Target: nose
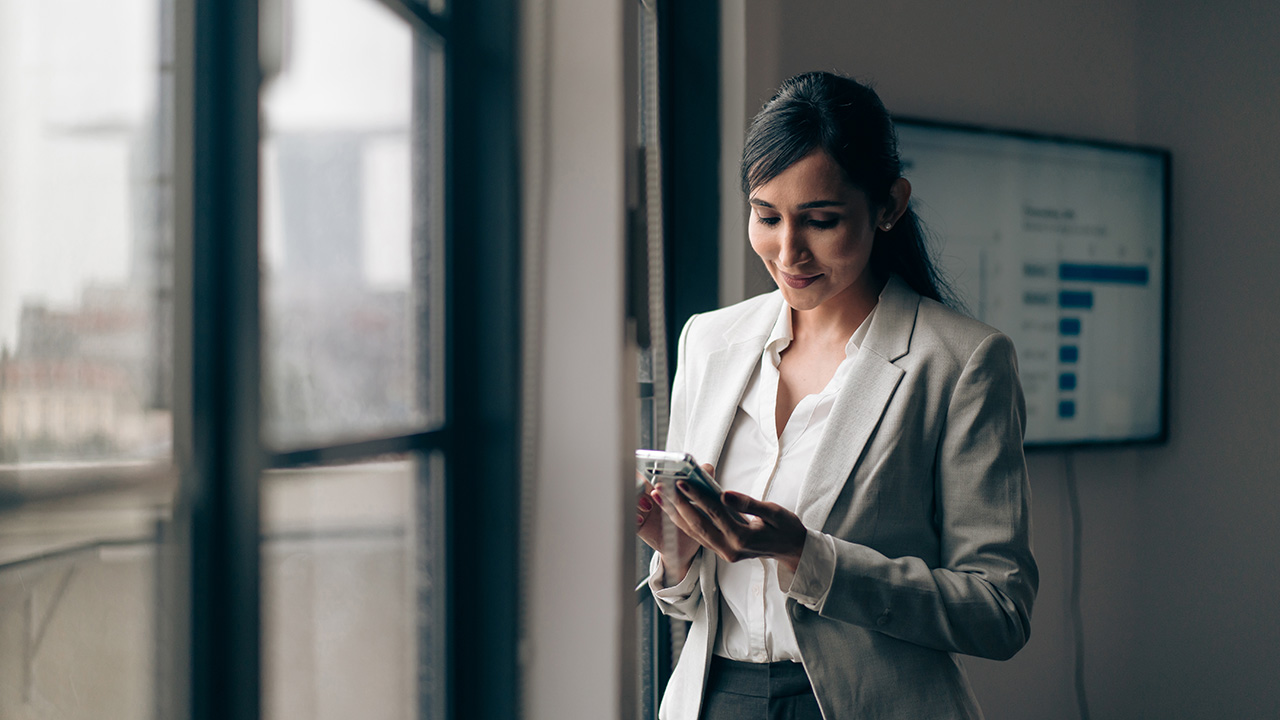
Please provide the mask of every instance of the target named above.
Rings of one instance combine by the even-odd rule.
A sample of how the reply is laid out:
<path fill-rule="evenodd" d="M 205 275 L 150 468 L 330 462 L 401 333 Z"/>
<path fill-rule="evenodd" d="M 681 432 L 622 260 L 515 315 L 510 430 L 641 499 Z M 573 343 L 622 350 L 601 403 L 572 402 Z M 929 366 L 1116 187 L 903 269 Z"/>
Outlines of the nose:
<path fill-rule="evenodd" d="M 778 262 L 782 267 L 794 269 L 808 259 L 809 253 L 804 232 L 796 223 L 785 223 L 779 238 L 780 243 L 778 258 Z"/>

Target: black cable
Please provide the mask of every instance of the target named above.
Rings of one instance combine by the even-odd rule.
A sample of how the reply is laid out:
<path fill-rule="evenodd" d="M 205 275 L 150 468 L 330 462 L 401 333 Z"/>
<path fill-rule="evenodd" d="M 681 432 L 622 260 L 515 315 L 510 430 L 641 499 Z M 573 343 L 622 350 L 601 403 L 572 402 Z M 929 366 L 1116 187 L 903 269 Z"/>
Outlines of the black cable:
<path fill-rule="evenodd" d="M 1073 454 L 1066 451 L 1064 458 L 1066 485 L 1071 517 L 1072 568 L 1071 573 L 1070 606 L 1074 639 L 1074 680 L 1076 699 L 1080 720 L 1090 720 L 1085 682 L 1085 662 L 1083 620 L 1081 601 L 1082 557 L 1082 521 Z"/>

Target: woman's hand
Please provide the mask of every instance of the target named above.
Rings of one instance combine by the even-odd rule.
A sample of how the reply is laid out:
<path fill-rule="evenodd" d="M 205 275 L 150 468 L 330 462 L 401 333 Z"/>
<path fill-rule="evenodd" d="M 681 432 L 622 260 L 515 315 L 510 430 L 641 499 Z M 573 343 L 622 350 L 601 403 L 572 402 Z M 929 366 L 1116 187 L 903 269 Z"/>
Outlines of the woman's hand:
<path fill-rule="evenodd" d="M 728 562 L 751 558 L 773 557 L 793 572 L 797 569 L 807 534 L 806 528 L 795 514 L 775 503 L 763 502 L 737 492 L 725 492 L 718 496 L 693 484 L 681 481 L 676 484 L 680 492 L 663 495 L 656 492 L 649 495 L 660 504 L 667 515 L 683 533 Z M 704 464 L 702 468 L 712 475 L 712 466 Z M 743 514 L 741 519 L 734 518 L 730 510 Z"/>
<path fill-rule="evenodd" d="M 662 555 L 663 564 L 674 580 L 671 584 L 677 583 L 685 576 L 700 545 L 674 524 L 666 524 L 663 512 L 656 510 L 657 506 L 653 499 L 661 492 L 646 480 L 643 480 L 643 490 L 637 494 L 637 535 L 647 544 Z M 668 539 L 664 536 L 669 530 L 673 536 L 671 540 L 676 544 L 674 551 L 664 551 L 664 545 Z"/>

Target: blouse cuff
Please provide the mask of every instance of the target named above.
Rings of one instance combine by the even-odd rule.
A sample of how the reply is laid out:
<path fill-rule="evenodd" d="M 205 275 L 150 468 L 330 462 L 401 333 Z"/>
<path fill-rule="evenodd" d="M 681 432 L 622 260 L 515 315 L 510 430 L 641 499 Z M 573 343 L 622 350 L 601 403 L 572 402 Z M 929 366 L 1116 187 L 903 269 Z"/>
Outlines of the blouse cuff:
<path fill-rule="evenodd" d="M 812 610 L 819 610 L 832 586 L 836 564 L 835 542 L 832 537 L 812 529 L 808 529 L 800 560 L 793 577 L 789 579 L 785 576 L 791 574 L 782 564 L 778 564 L 779 586 L 786 594 Z"/>
<path fill-rule="evenodd" d="M 699 574 L 696 570 L 698 556 L 701 552 L 701 547 L 695 555 L 685 576 L 679 583 L 670 587 L 666 586 L 665 567 L 662 562 L 660 554 L 654 552 L 648 583 L 656 598 L 669 602 L 675 602 L 691 596 L 697 583 Z"/>

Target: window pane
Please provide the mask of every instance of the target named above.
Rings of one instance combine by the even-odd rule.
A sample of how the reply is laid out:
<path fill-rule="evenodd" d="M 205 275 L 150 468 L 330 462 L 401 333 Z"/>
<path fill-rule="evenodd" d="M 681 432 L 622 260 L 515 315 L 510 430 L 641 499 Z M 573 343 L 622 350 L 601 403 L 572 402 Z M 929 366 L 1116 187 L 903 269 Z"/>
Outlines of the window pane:
<path fill-rule="evenodd" d="M 156 688 L 156 535 L 171 488 L 167 482 L 128 491 L 0 509 L 0 717 L 82 719 L 151 717 Z"/>
<path fill-rule="evenodd" d="M 311 0 L 289 6 L 283 70 L 264 90 L 265 133 L 263 143 L 264 384 L 267 440 L 274 447 L 292 447 L 420 429 L 432 419 L 433 399 L 429 384 L 437 374 L 424 372 L 438 347 L 427 339 L 439 336 L 419 320 L 432 315 L 428 265 L 439 260 L 432 247 L 440 234 L 437 137 L 441 114 L 429 91 L 441 78 L 432 54 L 419 50 L 410 26 L 375 0 Z"/>
<path fill-rule="evenodd" d="M 0 465 L 37 462 L 166 458 L 171 451 L 170 390 L 172 252 L 170 201 L 168 71 L 162 70 L 160 0 L 21 0 L 0 3 Z"/>
<path fill-rule="evenodd" d="M 268 472 L 263 483 L 263 713 L 265 720 L 326 719 L 408 720 L 418 717 L 417 573 L 422 541 L 415 520 L 419 463 L 403 458 L 363 464 Z"/>

